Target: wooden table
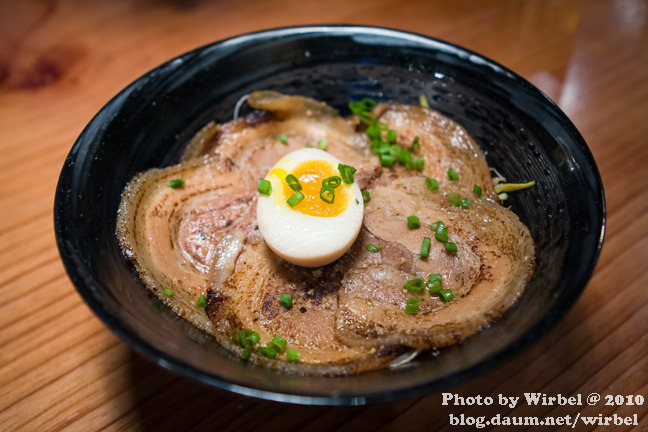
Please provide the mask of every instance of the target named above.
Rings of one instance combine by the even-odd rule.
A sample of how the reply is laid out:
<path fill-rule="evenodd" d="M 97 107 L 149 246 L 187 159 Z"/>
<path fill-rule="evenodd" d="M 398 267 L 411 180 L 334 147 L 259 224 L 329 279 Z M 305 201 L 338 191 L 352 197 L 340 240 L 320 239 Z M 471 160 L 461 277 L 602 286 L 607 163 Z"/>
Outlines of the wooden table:
<path fill-rule="evenodd" d="M 514 409 L 498 406 L 497 395 L 522 397 L 525 392 L 542 392 L 549 396 L 648 395 L 648 4 L 645 0 L 521 1 L 336 0 L 325 2 L 246 0 L 88 1 L 0 0 L 0 254 L 0 409 L 0 430 L 224 430 L 269 429 L 318 431 L 333 430 L 468 430 L 451 424 L 449 414 L 457 416 L 598 416 L 636 416 L 639 426 L 601 426 L 599 430 L 648 429 L 648 401 L 640 406 L 564 406 L 529 406 L 524 402 Z M 607 235 L 599 264 L 582 297 L 558 326 L 528 350 L 485 375 L 447 391 L 466 397 L 478 395 L 495 397 L 495 406 L 442 406 L 442 395 L 364 407 L 306 407 L 256 400 L 208 388 L 164 371 L 143 359 L 112 334 L 85 305 L 66 276 L 55 245 L 52 211 L 55 184 L 65 157 L 83 127 L 110 97 L 152 67 L 187 50 L 225 37 L 269 27 L 316 23 L 343 23 L 388 26 L 445 39 L 481 53 L 513 69 L 540 87 L 561 106 L 583 134 L 597 161 L 605 185 L 608 213 Z M 595 427 L 581 425 L 575 430 L 591 430 Z"/>

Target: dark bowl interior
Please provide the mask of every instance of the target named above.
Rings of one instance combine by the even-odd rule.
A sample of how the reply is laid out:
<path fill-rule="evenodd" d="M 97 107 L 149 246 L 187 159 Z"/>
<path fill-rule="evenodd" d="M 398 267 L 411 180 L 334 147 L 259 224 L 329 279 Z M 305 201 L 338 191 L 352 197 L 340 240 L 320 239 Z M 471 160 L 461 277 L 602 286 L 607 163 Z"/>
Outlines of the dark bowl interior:
<path fill-rule="evenodd" d="M 194 50 L 156 68 L 124 89 L 98 113 L 75 142 L 62 170 L 55 198 L 55 227 L 59 249 L 67 271 L 82 297 L 105 324 L 139 353 L 163 367 L 210 385 L 267 399 L 314 404 L 360 404 L 428 393 L 470 378 L 520 351 L 545 333 L 570 308 L 584 288 L 592 272 L 601 247 L 605 216 L 603 190 L 594 160 L 578 131 L 557 106 L 527 81 L 490 60 L 459 47 L 433 39 L 393 30 L 363 27 L 327 26 L 278 29 L 240 36 Z M 234 105 L 242 95 L 258 89 L 269 89 L 321 99 L 345 112 L 348 100 L 362 97 L 416 104 L 421 93 L 426 96 L 431 106 L 462 124 L 484 150 L 489 163 L 512 181 L 537 180 L 534 188 L 510 195 L 509 205 L 530 228 L 537 246 L 537 270 L 521 300 L 494 325 L 454 347 L 420 356 L 410 368 L 400 371 L 380 370 L 354 376 L 331 378 L 289 375 L 244 365 L 207 336 L 180 319 L 150 295 L 120 251 L 115 235 L 116 215 L 122 189 L 138 171 L 175 163 L 191 136 L 210 120 L 230 121 Z"/>

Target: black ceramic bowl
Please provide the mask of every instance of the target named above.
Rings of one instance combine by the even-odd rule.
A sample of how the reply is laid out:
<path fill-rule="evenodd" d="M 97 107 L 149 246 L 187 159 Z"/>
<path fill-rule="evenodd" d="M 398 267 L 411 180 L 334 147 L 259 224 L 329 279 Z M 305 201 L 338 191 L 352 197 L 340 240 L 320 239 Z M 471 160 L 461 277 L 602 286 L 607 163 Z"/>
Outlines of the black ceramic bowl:
<path fill-rule="evenodd" d="M 604 195 L 595 163 L 579 132 L 555 104 L 527 81 L 491 60 L 451 44 L 413 34 L 378 28 L 335 26 L 274 29 L 236 37 L 194 50 L 155 68 L 123 90 L 96 115 L 77 140 L 62 169 L 55 200 L 55 227 L 59 249 L 68 273 L 83 298 L 105 324 L 143 356 L 169 370 L 215 387 L 267 399 L 314 404 L 361 404 L 409 396 L 419 396 L 465 380 L 514 355 L 544 334 L 568 311 L 586 285 L 599 254 L 604 230 Z M 115 234 L 115 221 L 122 188 L 139 171 L 175 163 L 191 136 L 210 120 L 230 121 L 235 103 L 243 95 L 257 89 L 269 89 L 321 99 L 345 112 L 348 100 L 362 97 L 416 104 L 421 94 L 426 96 L 430 105 L 463 125 L 486 153 L 488 162 L 511 181 L 537 180 L 533 189 L 511 195 L 510 206 L 530 228 L 537 246 L 537 270 L 520 301 L 490 328 L 469 338 L 463 344 L 417 358 L 415 367 L 402 371 L 380 370 L 349 377 L 328 378 L 290 375 L 244 365 L 209 338 L 157 303 L 121 254 Z"/>

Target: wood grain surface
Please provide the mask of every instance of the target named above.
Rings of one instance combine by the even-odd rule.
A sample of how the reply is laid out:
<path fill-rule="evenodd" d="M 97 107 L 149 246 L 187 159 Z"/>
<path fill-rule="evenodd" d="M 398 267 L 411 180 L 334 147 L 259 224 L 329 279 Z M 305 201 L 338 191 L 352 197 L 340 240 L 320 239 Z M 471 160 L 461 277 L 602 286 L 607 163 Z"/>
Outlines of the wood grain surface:
<path fill-rule="evenodd" d="M 515 409 L 497 406 L 442 406 L 442 394 L 363 407 L 311 407 L 268 402 L 211 389 L 170 373 L 139 357 L 100 322 L 84 303 L 64 272 L 55 243 L 52 210 L 56 181 L 66 155 L 87 121 L 117 92 L 140 75 L 164 61 L 200 45 L 245 32 L 286 25 L 332 23 L 387 26 L 444 39 L 482 53 L 523 75 L 553 98 L 580 129 L 598 164 L 606 191 L 608 215 L 606 239 L 597 268 L 581 299 L 556 327 L 532 347 L 488 373 L 447 391 L 464 396 L 520 396 L 529 391 L 550 395 L 648 395 L 648 2 L 644 0 L 500 0 L 458 0 L 442 2 L 423 0 L 335 0 L 322 2 L 249 0 L 74 0 L 0 0 L 0 295 L 0 431 L 117 430 L 246 430 L 363 431 L 474 430 L 474 426 L 452 426 L 449 415 L 482 416 L 636 416 L 636 426 L 578 426 L 575 430 L 648 430 L 648 403 L 632 406 L 571 406 L 519 404 Z M 554 427 L 502 426 L 494 430 L 550 430 Z"/>

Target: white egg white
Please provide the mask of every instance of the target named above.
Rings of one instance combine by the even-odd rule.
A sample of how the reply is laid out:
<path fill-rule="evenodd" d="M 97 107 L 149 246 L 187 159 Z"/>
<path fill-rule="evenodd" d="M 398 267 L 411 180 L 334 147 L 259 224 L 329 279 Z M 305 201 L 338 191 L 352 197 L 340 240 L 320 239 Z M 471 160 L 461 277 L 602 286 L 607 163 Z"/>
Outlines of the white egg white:
<path fill-rule="evenodd" d="M 269 175 L 265 178 L 272 183 L 272 192 L 270 197 L 259 193 L 257 207 L 257 220 L 260 231 L 267 245 L 278 255 L 287 261 L 300 266 L 313 267 L 329 264 L 342 256 L 351 246 L 357 237 L 362 224 L 364 207 L 362 195 L 357 183 L 347 185 L 343 182 L 338 188 L 345 188 L 349 198 L 347 208 L 337 216 L 325 217 L 311 216 L 292 209 L 286 202 L 282 192 L 283 188 L 282 181 L 274 175 Z M 287 154 L 273 166 L 270 171 L 279 168 L 290 174 L 300 163 L 310 160 L 324 160 L 332 162 L 336 168 L 341 161 L 328 153 L 318 149 L 307 148 Z"/>

